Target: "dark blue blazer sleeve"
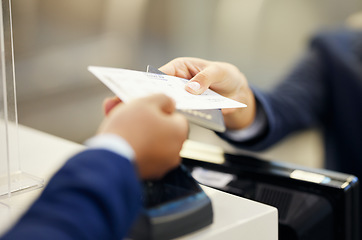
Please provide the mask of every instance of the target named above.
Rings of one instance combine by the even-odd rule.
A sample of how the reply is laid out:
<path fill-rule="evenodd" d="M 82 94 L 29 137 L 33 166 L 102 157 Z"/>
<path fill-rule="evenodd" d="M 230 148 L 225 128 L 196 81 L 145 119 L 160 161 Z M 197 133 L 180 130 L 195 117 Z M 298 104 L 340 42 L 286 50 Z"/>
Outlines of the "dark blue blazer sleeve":
<path fill-rule="evenodd" d="M 41 195 L 20 220 L 2 239 L 53 239 L 78 239 L 121 239 L 127 234 L 128 230 L 137 216 L 141 206 L 141 186 L 134 167 L 128 160 L 107 150 L 86 150 L 73 157 L 54 175 Z"/>
<path fill-rule="evenodd" d="M 292 72 L 278 85 L 272 90 L 268 92 L 251 87 L 259 104 L 259 106 L 263 108 L 267 118 L 267 127 L 264 134 L 248 141 L 238 142 L 229 139 L 222 135 L 221 136 L 233 144 L 246 149 L 253 150 L 263 150 L 275 143 L 291 132 L 311 126 L 318 123 L 318 119 L 323 115 L 324 105 L 326 104 L 324 96 L 326 90 L 323 81 L 323 62 L 320 57 L 317 49 L 312 47 L 299 62 Z"/>
<path fill-rule="evenodd" d="M 266 113 L 268 123 L 268 127 L 266 133 L 263 137 L 253 148 L 257 150 L 265 149 L 278 141 L 290 133 L 307 128 L 318 125 L 325 114 L 326 107 L 326 93 L 327 89 L 325 85 L 325 70 L 323 58 L 321 56 L 318 48 L 312 46 L 302 58 L 296 66 L 283 81 L 272 90 L 268 92 L 262 92 L 256 89 L 253 89 L 256 97 Z"/>
<path fill-rule="evenodd" d="M 305 54 L 290 72 L 280 82 L 275 88 L 269 91 L 263 91 L 253 88 L 257 100 L 266 113 L 268 125 L 264 134 L 248 141 L 236 142 L 226 138 L 229 142 L 249 150 L 263 150 L 289 134 L 309 127 L 322 127 L 328 146 L 326 148 L 334 150 L 328 157 L 338 156 L 346 158 L 346 153 L 351 152 L 351 149 L 360 149 L 361 137 L 361 121 L 362 111 L 360 107 L 362 84 L 361 64 L 362 60 L 362 32 L 345 29 L 334 31 L 323 31 L 313 37 Z M 345 144 L 344 151 L 337 153 L 335 149 L 339 149 Z M 360 155 L 359 150 L 350 155 Z M 346 141 L 356 146 L 347 146 Z"/>

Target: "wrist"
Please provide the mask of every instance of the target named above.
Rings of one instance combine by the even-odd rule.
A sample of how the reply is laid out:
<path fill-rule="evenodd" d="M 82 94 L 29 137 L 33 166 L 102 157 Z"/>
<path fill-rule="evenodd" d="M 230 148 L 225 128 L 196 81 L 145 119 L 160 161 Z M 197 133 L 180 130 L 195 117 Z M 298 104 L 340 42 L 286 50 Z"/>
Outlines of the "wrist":
<path fill-rule="evenodd" d="M 244 88 L 246 89 L 242 89 L 238 91 L 239 95 L 237 96 L 235 100 L 246 104 L 248 106 L 245 108 L 241 108 L 229 110 L 223 110 L 225 124 L 228 129 L 235 130 L 241 129 L 245 128 L 249 126 L 254 122 L 256 114 L 256 102 L 255 97 L 252 91 L 249 87 Z"/>

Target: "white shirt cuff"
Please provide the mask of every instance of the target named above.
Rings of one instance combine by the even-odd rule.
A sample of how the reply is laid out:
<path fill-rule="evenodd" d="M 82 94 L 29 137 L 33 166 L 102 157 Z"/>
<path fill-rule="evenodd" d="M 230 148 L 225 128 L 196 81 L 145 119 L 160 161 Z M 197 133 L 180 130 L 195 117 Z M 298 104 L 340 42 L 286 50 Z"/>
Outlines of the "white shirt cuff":
<path fill-rule="evenodd" d="M 83 143 L 91 149 L 101 149 L 108 150 L 121 156 L 125 157 L 131 161 L 133 161 L 135 154 L 133 149 L 126 140 L 119 136 L 120 135 L 112 134 L 101 134 L 93 137 L 87 140 Z"/>

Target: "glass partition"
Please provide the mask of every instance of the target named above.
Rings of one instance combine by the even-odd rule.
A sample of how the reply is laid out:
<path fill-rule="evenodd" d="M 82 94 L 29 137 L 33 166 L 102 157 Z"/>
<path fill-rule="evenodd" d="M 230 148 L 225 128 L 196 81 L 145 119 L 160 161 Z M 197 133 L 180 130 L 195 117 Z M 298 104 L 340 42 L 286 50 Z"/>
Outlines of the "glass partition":
<path fill-rule="evenodd" d="M 1 0 L 0 11 L 0 48 L 1 52 L 0 57 L 0 198 L 5 198 L 10 197 L 14 193 L 19 193 L 23 191 L 43 186 L 43 180 L 22 171 L 21 166 L 21 160 L 19 156 L 18 141 L 18 122 L 16 96 L 16 91 L 13 50 L 11 7 L 11 0 Z"/>

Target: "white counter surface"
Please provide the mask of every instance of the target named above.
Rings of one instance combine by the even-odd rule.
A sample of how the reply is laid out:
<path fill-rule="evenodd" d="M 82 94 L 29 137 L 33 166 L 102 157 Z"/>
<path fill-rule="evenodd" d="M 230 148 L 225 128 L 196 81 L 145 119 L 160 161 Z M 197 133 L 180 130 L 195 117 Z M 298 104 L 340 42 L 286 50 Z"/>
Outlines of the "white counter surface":
<path fill-rule="evenodd" d="M 252 240 L 278 240 L 278 220 L 276 208 L 272 207 L 206 187 L 202 187 L 211 200 L 213 205 L 214 215 L 214 222 L 209 226 L 201 230 L 180 238 L 181 239 L 226 239 L 231 240 L 235 239 Z M 46 184 L 51 176 L 59 169 L 69 157 L 77 152 L 82 150 L 84 146 L 32 129 L 20 125 L 19 134 L 19 143 L 21 166 L 23 171 L 44 179 Z M 17 220 L 41 192 L 42 188 L 13 195 L 11 198 L 0 199 L 0 233 L 4 232 L 13 222 Z M 192 146 L 193 142 L 189 141 L 184 147 Z"/>

